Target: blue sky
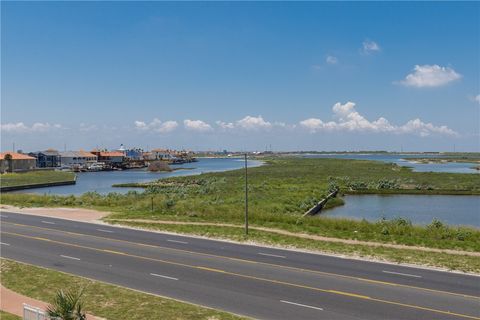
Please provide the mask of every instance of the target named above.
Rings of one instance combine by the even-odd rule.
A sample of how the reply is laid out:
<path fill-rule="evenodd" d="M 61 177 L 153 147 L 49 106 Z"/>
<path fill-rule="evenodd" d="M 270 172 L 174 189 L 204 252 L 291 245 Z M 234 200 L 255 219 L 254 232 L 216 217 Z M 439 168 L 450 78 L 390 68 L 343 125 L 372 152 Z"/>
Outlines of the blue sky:
<path fill-rule="evenodd" d="M 32 150 L 48 148 L 87 149 L 95 147 L 116 148 L 122 143 L 128 146 L 222 150 L 263 150 L 271 145 L 274 150 L 401 150 L 410 150 L 479 151 L 480 95 L 480 2 L 361 3 L 285 2 L 208 3 L 194 2 L 2 2 L 1 129 L 2 150 L 11 149 L 14 141 L 17 149 Z"/>

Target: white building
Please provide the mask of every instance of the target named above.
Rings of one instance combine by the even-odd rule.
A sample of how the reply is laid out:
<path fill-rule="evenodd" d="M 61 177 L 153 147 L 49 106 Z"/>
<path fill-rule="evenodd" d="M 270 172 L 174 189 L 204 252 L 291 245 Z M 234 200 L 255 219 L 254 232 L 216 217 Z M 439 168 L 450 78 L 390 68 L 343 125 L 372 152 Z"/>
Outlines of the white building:
<path fill-rule="evenodd" d="M 97 162 L 97 156 L 89 152 L 83 151 L 67 151 L 65 152 L 60 152 L 60 160 L 61 166 L 65 166 L 69 167 L 76 166 L 84 166 L 92 163 Z"/>

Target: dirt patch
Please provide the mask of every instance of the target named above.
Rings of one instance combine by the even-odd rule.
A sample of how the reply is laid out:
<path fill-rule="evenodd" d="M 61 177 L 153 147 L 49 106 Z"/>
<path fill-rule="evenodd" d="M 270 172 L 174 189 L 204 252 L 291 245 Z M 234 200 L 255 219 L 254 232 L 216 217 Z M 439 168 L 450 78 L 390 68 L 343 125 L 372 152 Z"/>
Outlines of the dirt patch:
<path fill-rule="evenodd" d="M 39 208 L 21 208 L 8 205 L 0 205 L 0 211 L 8 211 L 16 213 L 21 213 L 49 217 L 66 219 L 85 222 L 96 222 L 109 214 L 109 212 L 105 212 L 94 210 L 89 209 L 73 208 L 47 208 L 43 207 Z"/>

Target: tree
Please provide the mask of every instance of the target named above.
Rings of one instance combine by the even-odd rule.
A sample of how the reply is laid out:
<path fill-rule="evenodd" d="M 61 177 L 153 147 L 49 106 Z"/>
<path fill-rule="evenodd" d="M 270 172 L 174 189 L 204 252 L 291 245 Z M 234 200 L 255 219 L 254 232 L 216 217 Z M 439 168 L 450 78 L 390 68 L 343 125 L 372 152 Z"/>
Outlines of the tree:
<path fill-rule="evenodd" d="M 66 293 L 62 290 L 57 291 L 57 292 L 52 303 L 47 307 L 46 312 L 48 316 L 54 319 L 69 320 L 86 320 L 86 314 L 83 310 L 83 303 L 82 299 L 83 292 L 83 288 L 79 290 L 70 289 Z"/>
<path fill-rule="evenodd" d="M 10 155 L 9 153 L 4 156 L 4 159 L 7 163 L 7 171 L 12 172 L 13 170 L 13 161 L 12 163 L 13 158 L 11 154 Z"/>

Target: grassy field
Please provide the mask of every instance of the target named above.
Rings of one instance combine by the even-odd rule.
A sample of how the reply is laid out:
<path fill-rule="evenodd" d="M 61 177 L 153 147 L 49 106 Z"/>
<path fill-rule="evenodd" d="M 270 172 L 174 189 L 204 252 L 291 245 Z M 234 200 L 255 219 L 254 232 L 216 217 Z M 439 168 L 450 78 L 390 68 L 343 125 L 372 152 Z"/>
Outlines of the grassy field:
<path fill-rule="evenodd" d="M 0 174 L 0 183 L 1 187 L 23 186 L 27 185 L 58 182 L 71 181 L 75 180 L 75 175 L 70 172 L 65 172 L 59 171 L 50 170 L 46 171 L 34 171 L 18 173 L 8 173 Z"/>
<path fill-rule="evenodd" d="M 169 299 L 143 293 L 59 272 L 16 262 L 11 260 L 1 259 L 1 283 L 6 287 L 21 294 L 48 302 L 52 300 L 56 291 L 60 289 L 84 287 L 85 310 L 93 315 L 110 319 L 126 320 L 135 319 L 206 319 L 210 320 L 229 319 L 243 319 L 235 315 Z"/>
<path fill-rule="evenodd" d="M 480 180 L 477 175 L 465 174 L 412 172 L 409 168 L 379 162 L 355 160 L 282 158 L 268 160 L 268 165 L 250 169 L 249 180 L 250 225 L 275 228 L 296 232 L 340 238 L 471 251 L 480 251 L 480 229 L 446 226 L 434 220 L 429 226 L 416 226 L 403 219 L 373 222 L 348 220 L 322 217 L 302 218 L 302 214 L 326 195 L 332 187 L 339 186 L 342 193 L 413 193 L 480 194 Z M 242 169 L 235 171 L 204 174 L 197 176 L 169 178 L 147 185 L 144 193 L 130 192 L 124 195 L 113 193 L 104 196 L 96 193 L 89 193 L 79 196 L 8 194 L 2 195 L 2 203 L 24 206 L 61 206 L 94 208 L 113 212 L 107 219 L 145 219 L 242 224 L 244 217 L 244 178 Z M 327 206 L 342 205 L 343 199 L 330 200 Z"/>
<path fill-rule="evenodd" d="M 21 320 L 21 317 L 5 312 L 0 310 L 0 319 L 3 320 Z"/>

